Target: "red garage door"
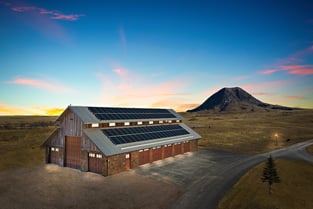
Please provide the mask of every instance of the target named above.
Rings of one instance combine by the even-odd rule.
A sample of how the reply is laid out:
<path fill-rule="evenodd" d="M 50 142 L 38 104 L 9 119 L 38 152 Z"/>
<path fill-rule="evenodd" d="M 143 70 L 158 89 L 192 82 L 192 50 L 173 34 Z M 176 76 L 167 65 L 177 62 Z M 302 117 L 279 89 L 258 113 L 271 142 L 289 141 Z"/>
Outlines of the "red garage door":
<path fill-rule="evenodd" d="M 172 156 L 172 145 L 165 145 L 163 149 L 164 149 L 164 158 L 167 158 Z"/>
<path fill-rule="evenodd" d="M 68 167 L 79 169 L 80 169 L 80 137 L 78 137 L 66 136 L 65 139 L 65 166 Z"/>
<path fill-rule="evenodd" d="M 183 146 L 184 146 L 184 152 L 190 152 L 190 142 L 188 141 L 189 142 L 185 142 Z"/>
<path fill-rule="evenodd" d="M 150 156 L 149 158 L 150 152 L 150 150 L 148 149 L 144 149 L 146 150 L 140 150 L 139 153 L 139 165 L 142 165 L 150 162 Z"/>
<path fill-rule="evenodd" d="M 162 158 L 162 148 L 160 147 L 155 147 L 157 148 L 153 148 L 152 151 L 152 161 L 155 161 L 163 159 Z"/>
<path fill-rule="evenodd" d="M 182 153 L 182 145 L 180 142 L 179 144 L 175 144 L 174 147 L 174 155 L 177 155 Z"/>
<path fill-rule="evenodd" d="M 102 154 L 90 153 L 88 155 L 88 170 L 91 172 L 102 174 L 103 172 L 103 158 Z"/>
<path fill-rule="evenodd" d="M 51 147 L 50 148 L 50 160 L 49 162 L 54 164 L 58 164 L 58 156 L 59 148 Z"/>

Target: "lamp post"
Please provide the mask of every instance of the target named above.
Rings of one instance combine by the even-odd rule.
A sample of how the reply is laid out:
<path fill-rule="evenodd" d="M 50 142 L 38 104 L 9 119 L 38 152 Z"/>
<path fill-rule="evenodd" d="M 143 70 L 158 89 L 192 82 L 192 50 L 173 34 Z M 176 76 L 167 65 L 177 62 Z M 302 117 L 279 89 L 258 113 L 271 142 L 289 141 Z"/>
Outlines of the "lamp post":
<path fill-rule="evenodd" d="M 275 133 L 275 144 L 277 147 L 278 141 L 277 142 L 278 139 L 278 135 L 279 134 Z"/>

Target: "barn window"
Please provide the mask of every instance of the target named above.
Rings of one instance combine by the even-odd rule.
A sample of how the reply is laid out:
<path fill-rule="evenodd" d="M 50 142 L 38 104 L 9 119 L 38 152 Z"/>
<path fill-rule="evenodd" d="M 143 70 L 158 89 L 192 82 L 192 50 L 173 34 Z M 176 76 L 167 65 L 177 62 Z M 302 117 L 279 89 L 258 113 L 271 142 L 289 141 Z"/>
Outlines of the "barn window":
<path fill-rule="evenodd" d="M 99 127 L 99 123 L 92 123 L 91 127 L 94 128 L 95 128 Z"/>
<path fill-rule="evenodd" d="M 172 120 L 168 120 L 168 123 L 172 123 Z"/>
<path fill-rule="evenodd" d="M 129 126 L 130 124 L 130 122 L 125 122 L 124 124 L 125 126 Z"/>
<path fill-rule="evenodd" d="M 138 121 L 137 123 L 138 125 L 142 125 L 144 123 L 142 121 Z"/>
<path fill-rule="evenodd" d="M 55 148 L 55 151 L 58 152 L 59 152 L 59 148 Z"/>
<path fill-rule="evenodd" d="M 55 151 L 54 147 L 51 147 L 51 151 Z"/>
<path fill-rule="evenodd" d="M 181 120 L 176 120 L 177 123 L 181 122 L 179 121 Z"/>
<path fill-rule="evenodd" d="M 109 125 L 110 127 L 115 126 L 117 125 L 113 122 L 114 123 L 109 123 Z"/>
<path fill-rule="evenodd" d="M 143 152 L 143 150 L 139 150 L 139 152 Z"/>
<path fill-rule="evenodd" d="M 162 124 L 164 122 L 161 120 L 160 119 L 159 124 Z"/>
<path fill-rule="evenodd" d="M 127 159 L 131 158 L 130 157 L 130 154 L 126 154 L 125 157 Z"/>
<path fill-rule="evenodd" d="M 96 158 L 102 158 L 102 155 L 100 154 L 96 154 Z"/>
<path fill-rule="evenodd" d="M 153 124 L 153 121 L 149 121 L 149 124 Z"/>
<path fill-rule="evenodd" d="M 93 153 L 89 153 L 89 157 L 95 157 L 95 154 Z"/>

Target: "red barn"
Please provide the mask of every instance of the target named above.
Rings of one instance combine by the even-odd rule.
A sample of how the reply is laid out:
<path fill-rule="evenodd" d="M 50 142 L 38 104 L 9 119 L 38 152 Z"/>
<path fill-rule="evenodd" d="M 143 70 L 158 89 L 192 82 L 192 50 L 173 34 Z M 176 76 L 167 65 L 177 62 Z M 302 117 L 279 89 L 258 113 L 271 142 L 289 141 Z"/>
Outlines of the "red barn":
<path fill-rule="evenodd" d="M 77 169 L 98 173 L 106 176 L 118 173 L 151 162 L 187 152 L 192 152 L 197 151 L 197 140 L 201 137 L 186 125 L 182 123 L 182 118 L 176 111 L 169 109 L 141 108 L 123 108 L 101 107 L 69 106 L 60 116 L 57 120 L 58 127 L 48 138 L 43 144 L 46 148 L 46 162 Z"/>

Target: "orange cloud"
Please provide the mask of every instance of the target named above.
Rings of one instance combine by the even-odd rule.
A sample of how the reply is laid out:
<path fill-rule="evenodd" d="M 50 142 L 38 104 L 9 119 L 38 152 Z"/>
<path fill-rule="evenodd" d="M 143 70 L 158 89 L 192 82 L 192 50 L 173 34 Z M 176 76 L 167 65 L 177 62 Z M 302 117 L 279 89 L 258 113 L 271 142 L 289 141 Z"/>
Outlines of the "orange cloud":
<path fill-rule="evenodd" d="M 290 74 L 303 75 L 313 75 L 313 65 L 289 65 L 285 66 L 279 66 L 279 68 L 286 71 Z"/>
<path fill-rule="evenodd" d="M 17 78 L 13 80 L 8 82 L 8 83 L 13 84 L 19 85 L 30 86 L 37 88 L 49 90 L 50 91 L 63 93 L 64 92 L 68 92 L 73 91 L 68 88 L 61 85 L 60 84 L 50 83 L 46 81 L 34 79 L 26 78 Z"/>

